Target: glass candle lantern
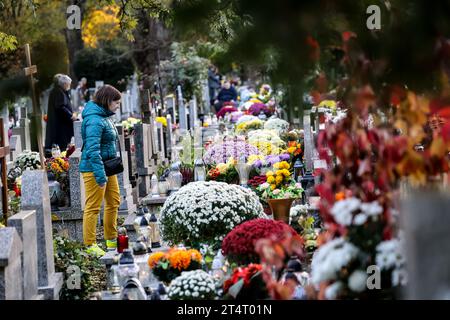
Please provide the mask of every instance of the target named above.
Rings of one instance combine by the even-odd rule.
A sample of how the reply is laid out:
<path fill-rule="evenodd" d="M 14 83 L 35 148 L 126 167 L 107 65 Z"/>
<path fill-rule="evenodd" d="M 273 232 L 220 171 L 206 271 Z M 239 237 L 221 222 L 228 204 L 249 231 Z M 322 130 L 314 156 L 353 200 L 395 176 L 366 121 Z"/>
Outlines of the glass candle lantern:
<path fill-rule="evenodd" d="M 145 239 L 143 237 L 139 237 L 133 246 L 133 253 L 135 262 L 139 269 L 138 278 L 144 288 L 149 288 L 150 286 L 151 273 L 150 268 L 148 264 L 148 257 L 149 259 L 148 249 L 145 243 Z"/>
<path fill-rule="evenodd" d="M 159 197 L 158 180 L 156 176 L 156 174 L 153 174 L 151 178 L 151 191 L 152 197 Z"/>
<path fill-rule="evenodd" d="M 194 167 L 194 180 L 197 181 L 205 181 L 206 179 L 206 172 L 205 165 L 202 159 L 203 158 L 198 158 L 195 160 Z"/>
<path fill-rule="evenodd" d="M 138 276 L 139 269 L 137 265 L 134 260 L 134 258 L 130 249 L 125 249 L 121 255 L 120 254 L 119 262 L 118 266 L 116 270 L 120 286 L 123 287 L 127 280 L 133 278 L 137 278 Z"/>
<path fill-rule="evenodd" d="M 250 172 L 252 168 L 253 167 L 245 162 L 245 158 L 241 157 L 239 161 L 235 166 L 239 176 L 240 181 L 240 185 L 246 187 L 248 186 L 248 181 Z"/>

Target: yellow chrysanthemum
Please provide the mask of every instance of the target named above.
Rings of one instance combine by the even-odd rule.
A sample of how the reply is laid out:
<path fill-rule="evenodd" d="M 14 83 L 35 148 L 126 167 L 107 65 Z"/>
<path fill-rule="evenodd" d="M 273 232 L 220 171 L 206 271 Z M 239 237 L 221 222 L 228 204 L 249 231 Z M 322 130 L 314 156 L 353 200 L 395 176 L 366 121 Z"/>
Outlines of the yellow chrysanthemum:
<path fill-rule="evenodd" d="M 284 170 L 283 168 L 282 173 L 284 177 L 289 177 L 291 173 L 290 172 L 289 170 L 285 169 Z"/>
<path fill-rule="evenodd" d="M 275 177 L 273 176 L 268 176 L 267 181 L 267 183 L 272 184 L 275 182 Z"/>
<path fill-rule="evenodd" d="M 283 175 L 283 173 L 281 169 L 279 170 L 278 170 L 275 172 L 277 176 L 278 175 Z"/>
<path fill-rule="evenodd" d="M 324 107 L 332 109 L 335 109 L 336 107 L 336 101 L 332 100 L 323 100 L 319 105 L 319 107 Z"/>
<path fill-rule="evenodd" d="M 255 161 L 260 160 L 264 160 L 264 156 L 260 155 L 250 155 L 248 158 L 247 164 L 252 165 Z"/>
<path fill-rule="evenodd" d="M 277 185 L 281 183 L 283 180 L 283 176 L 281 175 L 277 175 L 275 179 Z"/>
<path fill-rule="evenodd" d="M 274 172 L 273 171 L 269 171 L 266 173 L 266 177 L 273 176 L 274 174 Z"/>
<path fill-rule="evenodd" d="M 276 187 L 276 185 L 275 184 L 271 184 L 271 187 L 270 185 L 272 192 Z"/>

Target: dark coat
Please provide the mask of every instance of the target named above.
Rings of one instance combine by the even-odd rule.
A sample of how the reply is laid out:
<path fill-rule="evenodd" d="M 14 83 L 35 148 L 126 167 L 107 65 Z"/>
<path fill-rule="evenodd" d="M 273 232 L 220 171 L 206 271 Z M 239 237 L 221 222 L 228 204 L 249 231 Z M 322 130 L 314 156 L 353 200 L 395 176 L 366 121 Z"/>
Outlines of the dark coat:
<path fill-rule="evenodd" d="M 236 102 L 238 94 L 236 90 L 232 85 L 229 89 L 223 88 L 220 91 L 217 98 L 220 102 L 227 102 L 232 100 Z"/>
<path fill-rule="evenodd" d="M 74 136 L 74 132 L 72 116 L 73 113 L 69 93 L 64 91 L 63 89 L 56 85 L 51 91 L 49 96 L 48 103 L 46 135 L 45 148 L 47 149 L 51 149 L 53 144 L 57 144 L 62 152 L 66 150 L 67 146 L 70 142 L 72 137 Z"/>

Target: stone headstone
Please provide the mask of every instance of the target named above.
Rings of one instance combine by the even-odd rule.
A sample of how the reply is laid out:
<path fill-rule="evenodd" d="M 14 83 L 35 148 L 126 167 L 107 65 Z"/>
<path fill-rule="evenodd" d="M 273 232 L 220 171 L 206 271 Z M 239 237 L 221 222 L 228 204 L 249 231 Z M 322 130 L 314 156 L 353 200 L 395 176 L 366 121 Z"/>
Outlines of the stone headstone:
<path fill-rule="evenodd" d="M 305 114 L 303 119 L 304 133 L 304 146 L 305 167 L 306 171 L 312 171 L 313 169 L 313 158 L 314 146 L 310 120 L 310 112 L 307 110 L 305 110 Z"/>
<path fill-rule="evenodd" d="M 22 178 L 22 189 L 21 206 L 22 210 L 36 210 L 36 237 L 38 257 L 38 281 L 39 293 L 44 295 L 45 299 L 59 299 L 59 294 L 62 284 L 63 278 L 61 273 L 55 273 L 53 249 L 53 244 L 51 215 L 48 184 L 46 170 L 28 170 L 23 173 Z"/>
<path fill-rule="evenodd" d="M 411 192 L 407 198 L 402 200 L 401 211 L 400 216 L 402 229 L 405 235 L 404 244 L 405 242 L 406 264 L 408 276 L 408 282 L 405 294 L 405 299 L 423 300 L 450 299 L 450 214 L 450 198 L 446 192 L 441 192 L 434 190 L 423 191 L 418 190 Z"/>
<path fill-rule="evenodd" d="M 151 176 L 156 170 L 156 165 L 152 159 L 153 153 L 152 128 L 151 124 L 136 124 L 135 128 L 136 163 L 138 178 L 138 193 L 140 197 L 145 197 L 149 193 L 151 189 L 150 180 Z"/>
<path fill-rule="evenodd" d="M 21 144 L 23 150 L 31 150 L 30 131 L 30 120 L 26 118 L 20 118 L 19 121 L 19 127 L 13 128 L 13 135 L 17 135 L 20 136 Z"/>
<path fill-rule="evenodd" d="M 173 138 L 174 137 L 172 133 L 172 119 L 171 115 L 167 115 L 166 117 L 167 121 L 167 130 L 166 139 L 165 143 L 167 152 L 166 156 L 170 158 L 172 161 L 172 148 L 175 144 L 175 142 Z"/>
<path fill-rule="evenodd" d="M 195 130 L 193 129 L 196 128 L 198 121 L 197 105 L 197 101 L 195 95 L 194 95 L 190 101 L 189 104 L 189 116 L 190 126 L 191 130 Z"/>
<path fill-rule="evenodd" d="M 21 241 L 18 233 L 14 227 L 6 227 L 4 228 L 0 228 L 0 300 L 19 300 L 23 298 L 23 285 L 22 262 L 21 256 L 22 248 L 22 241 Z"/>
<path fill-rule="evenodd" d="M 38 259 L 37 255 L 36 230 L 36 213 L 33 209 L 29 211 L 22 211 L 12 216 L 8 220 L 8 226 L 16 228 L 23 245 L 23 249 L 21 254 L 23 281 L 23 295 L 21 299 L 30 300 L 38 299 L 38 265 L 37 261 Z"/>
<path fill-rule="evenodd" d="M 75 148 L 82 148 L 83 143 L 81 131 L 82 121 L 76 121 L 73 123 L 74 129 L 74 136 Z"/>
<path fill-rule="evenodd" d="M 23 152 L 22 151 L 21 139 L 19 135 L 12 135 L 10 139 L 10 160 L 14 162 L 18 155 L 19 155 Z"/>
<path fill-rule="evenodd" d="M 210 100 L 209 91 L 208 82 L 209 81 L 206 80 L 202 81 L 202 106 L 201 110 L 203 114 L 208 114 L 211 112 L 210 107 Z"/>
<path fill-rule="evenodd" d="M 175 99 L 173 95 L 172 95 L 165 97 L 165 105 L 172 118 L 172 123 L 175 124 L 176 122 L 176 108 Z"/>
<path fill-rule="evenodd" d="M 177 89 L 178 112 L 179 116 L 179 127 L 180 133 L 181 133 L 185 132 L 188 128 L 187 112 L 186 108 L 184 104 L 181 88 L 181 86 L 178 86 Z"/>

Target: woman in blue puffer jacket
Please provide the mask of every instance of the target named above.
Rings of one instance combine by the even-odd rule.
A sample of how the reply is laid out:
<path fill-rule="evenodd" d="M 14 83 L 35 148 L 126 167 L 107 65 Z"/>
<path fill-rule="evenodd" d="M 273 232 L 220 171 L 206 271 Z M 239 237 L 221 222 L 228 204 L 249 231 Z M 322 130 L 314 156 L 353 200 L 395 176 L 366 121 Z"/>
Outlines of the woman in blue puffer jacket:
<path fill-rule="evenodd" d="M 117 175 L 106 177 L 103 161 L 115 158 L 117 155 L 116 144 L 117 138 L 117 131 L 114 124 L 110 118 L 116 112 L 120 105 L 121 93 L 116 89 L 109 85 L 105 85 L 98 90 L 95 95 L 93 101 L 89 101 L 82 113 L 83 122 L 82 123 L 81 132 L 83 143 L 82 155 L 80 163 L 80 171 L 83 177 L 85 189 L 85 208 L 83 218 L 83 243 L 89 247 L 87 251 L 101 257 L 105 252 L 96 244 L 96 231 L 98 216 L 103 200 L 105 200 L 104 213 L 104 235 L 108 249 L 117 247 L 117 221 L 118 209 L 120 205 L 120 192 L 117 177 Z"/>

